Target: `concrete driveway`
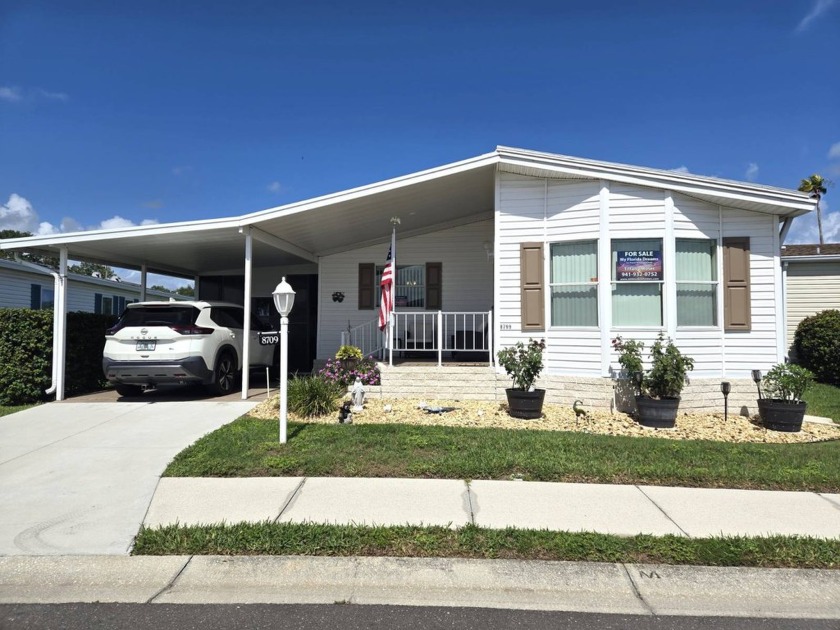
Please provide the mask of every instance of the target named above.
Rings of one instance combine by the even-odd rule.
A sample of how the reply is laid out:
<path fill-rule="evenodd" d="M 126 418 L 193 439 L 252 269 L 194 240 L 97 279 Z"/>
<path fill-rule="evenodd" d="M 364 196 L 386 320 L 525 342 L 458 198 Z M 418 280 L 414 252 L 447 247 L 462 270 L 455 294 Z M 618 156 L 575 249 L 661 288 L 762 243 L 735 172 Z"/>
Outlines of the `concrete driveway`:
<path fill-rule="evenodd" d="M 261 396 L 244 401 L 211 399 L 177 400 L 152 396 L 137 402 L 78 401 L 51 403 L 0 418 L 0 555 L 127 554 L 149 506 L 161 473 L 174 455 L 200 437 L 246 413 L 265 397 Z"/>

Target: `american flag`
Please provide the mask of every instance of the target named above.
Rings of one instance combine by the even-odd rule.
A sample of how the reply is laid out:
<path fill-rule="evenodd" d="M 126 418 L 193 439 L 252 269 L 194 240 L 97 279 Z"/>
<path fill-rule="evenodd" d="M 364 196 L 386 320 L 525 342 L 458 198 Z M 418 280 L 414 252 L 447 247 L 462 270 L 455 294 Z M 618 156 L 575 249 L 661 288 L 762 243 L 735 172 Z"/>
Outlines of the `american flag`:
<path fill-rule="evenodd" d="M 393 266 L 392 262 L 393 244 L 393 237 L 392 243 L 389 248 L 384 269 L 380 280 L 381 296 L 379 315 L 379 326 L 380 330 L 384 330 L 388 323 L 391 312 L 393 308 L 392 296 L 393 290 Z"/>

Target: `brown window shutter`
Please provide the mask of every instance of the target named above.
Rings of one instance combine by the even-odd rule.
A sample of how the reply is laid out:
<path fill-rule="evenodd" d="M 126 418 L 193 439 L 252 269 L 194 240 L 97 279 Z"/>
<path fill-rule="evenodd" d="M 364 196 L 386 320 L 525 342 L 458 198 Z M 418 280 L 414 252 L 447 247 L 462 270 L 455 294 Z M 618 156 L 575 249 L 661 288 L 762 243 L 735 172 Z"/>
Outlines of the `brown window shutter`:
<path fill-rule="evenodd" d="M 544 315 L 545 311 L 543 261 L 543 243 L 520 243 L 520 252 L 521 296 L 521 326 L 523 331 L 541 331 L 545 329 Z"/>
<path fill-rule="evenodd" d="M 375 308 L 374 302 L 375 266 L 373 263 L 360 263 L 358 266 L 359 271 L 358 294 L 358 306 L 359 310 L 369 310 Z"/>
<path fill-rule="evenodd" d="M 750 237 L 728 237 L 723 239 L 724 261 L 724 325 L 726 331 L 751 331 L 750 273 Z"/>
<path fill-rule="evenodd" d="M 437 262 L 435 263 L 426 263 L 426 310 L 442 310 L 442 263 Z"/>

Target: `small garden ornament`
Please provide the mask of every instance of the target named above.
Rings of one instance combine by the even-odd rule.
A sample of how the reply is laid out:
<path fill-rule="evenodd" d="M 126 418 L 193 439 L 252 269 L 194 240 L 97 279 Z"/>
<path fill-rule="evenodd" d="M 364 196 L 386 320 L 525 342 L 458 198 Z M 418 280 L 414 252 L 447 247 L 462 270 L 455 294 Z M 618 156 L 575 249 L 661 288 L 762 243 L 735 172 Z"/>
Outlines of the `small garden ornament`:
<path fill-rule="evenodd" d="M 353 405 L 353 412 L 359 412 L 363 410 L 365 395 L 365 389 L 362 383 L 361 379 L 357 378 L 353 386 L 351 394 Z"/>

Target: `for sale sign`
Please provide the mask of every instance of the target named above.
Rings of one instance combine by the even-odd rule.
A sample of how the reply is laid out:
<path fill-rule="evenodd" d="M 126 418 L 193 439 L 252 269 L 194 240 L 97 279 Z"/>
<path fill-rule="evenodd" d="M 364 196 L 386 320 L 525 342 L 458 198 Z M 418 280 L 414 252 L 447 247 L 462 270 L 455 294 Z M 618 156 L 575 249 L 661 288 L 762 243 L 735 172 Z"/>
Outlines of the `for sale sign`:
<path fill-rule="evenodd" d="M 639 250 L 637 251 L 618 251 L 616 263 L 616 281 L 662 281 L 662 255 L 660 250 Z"/>

